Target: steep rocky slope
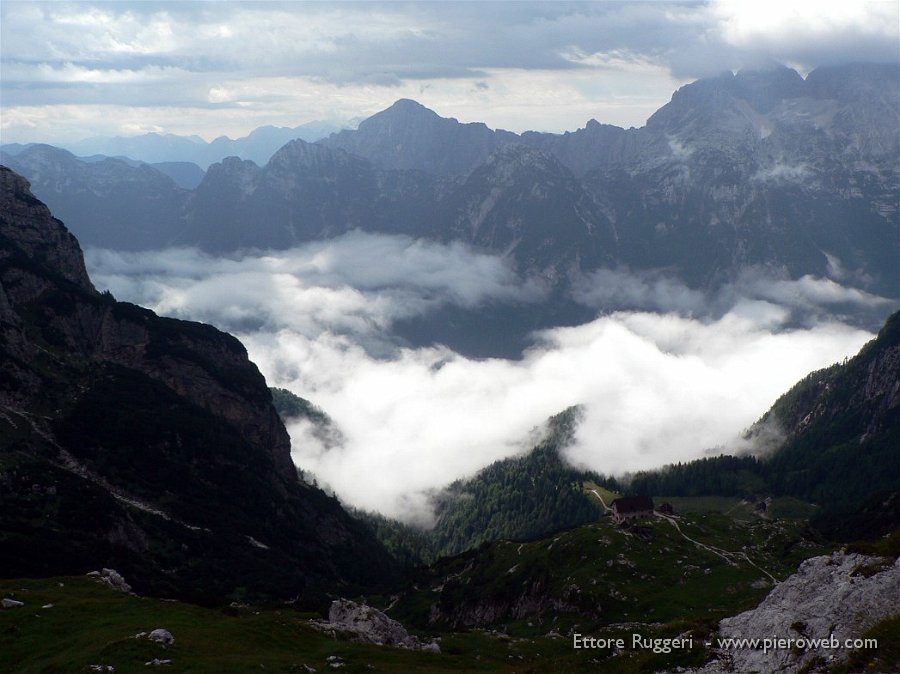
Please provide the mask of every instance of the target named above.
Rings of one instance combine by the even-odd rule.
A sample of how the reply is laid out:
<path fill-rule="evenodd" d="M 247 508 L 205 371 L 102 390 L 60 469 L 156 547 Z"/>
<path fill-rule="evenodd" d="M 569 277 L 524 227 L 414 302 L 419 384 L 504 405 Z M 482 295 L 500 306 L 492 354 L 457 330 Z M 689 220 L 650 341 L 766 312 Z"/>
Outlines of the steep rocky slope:
<path fill-rule="evenodd" d="M 852 68 L 821 68 L 803 79 L 793 70 L 784 67 L 762 72 L 728 73 L 685 86 L 638 131 L 617 159 L 601 162 L 583 178 L 587 189 L 603 204 L 622 239 L 622 259 L 631 265 L 669 267 L 693 285 L 725 279 L 736 269 L 758 266 L 782 269 L 794 278 L 809 273 L 868 287 L 896 297 L 899 289 L 895 268 L 899 232 L 896 158 L 900 152 L 900 134 L 896 125 L 899 78 L 896 67 L 871 65 Z"/>
<path fill-rule="evenodd" d="M 323 591 L 376 580 L 392 571 L 386 554 L 375 541 L 328 496 L 298 482 L 286 431 L 273 407 L 265 381 L 235 338 L 203 324 L 167 319 L 95 291 L 88 278 L 77 241 L 31 193 L 24 179 L 5 168 L 0 173 L 0 540 L 0 570 L 8 576 L 80 573 L 104 566 L 118 568 L 138 590 L 217 599 L 245 594 L 314 597 Z"/>
<path fill-rule="evenodd" d="M 897 449 L 900 445 L 900 313 L 895 313 L 887 321 L 877 337 L 846 363 L 812 373 L 778 400 L 750 434 L 769 437 L 774 429 L 780 441 L 766 464 L 770 484 L 777 490 L 817 501 L 830 509 L 852 509 L 860 506 L 867 497 L 881 490 L 896 490 L 900 482 L 900 465 L 897 460 Z"/>
<path fill-rule="evenodd" d="M 897 615 L 896 597 L 900 594 L 900 561 L 838 552 L 832 555 L 812 558 L 801 564 L 797 572 L 775 588 L 756 608 L 720 622 L 716 643 L 720 645 L 716 659 L 701 669 L 689 670 L 694 674 L 773 672 L 784 674 L 820 671 L 844 661 L 854 649 L 853 642 L 861 638 L 866 630 L 881 620 Z M 756 639 L 782 640 L 782 646 L 770 644 L 768 648 L 733 645 L 731 640 Z M 891 644 L 882 644 L 883 649 L 891 648 Z"/>

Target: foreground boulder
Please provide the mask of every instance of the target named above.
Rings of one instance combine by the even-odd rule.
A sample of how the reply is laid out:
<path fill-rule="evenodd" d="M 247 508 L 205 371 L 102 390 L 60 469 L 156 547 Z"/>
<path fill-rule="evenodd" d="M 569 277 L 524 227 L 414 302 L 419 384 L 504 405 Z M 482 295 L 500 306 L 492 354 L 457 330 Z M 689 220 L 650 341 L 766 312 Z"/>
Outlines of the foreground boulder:
<path fill-rule="evenodd" d="M 122 575 L 118 573 L 115 569 L 103 568 L 102 571 L 93 571 L 86 574 L 89 576 L 96 577 L 109 585 L 113 588 L 128 593 L 131 591 L 131 586 L 127 583 Z"/>
<path fill-rule="evenodd" d="M 401 623 L 391 618 L 381 611 L 365 604 L 361 604 L 345 599 L 340 599 L 332 602 L 329 612 L 328 621 L 314 623 L 320 629 L 338 631 L 349 633 L 357 640 L 380 645 L 389 645 L 417 650 L 440 652 L 437 642 L 424 643 L 416 637 L 409 634 Z"/>
<path fill-rule="evenodd" d="M 813 671 L 820 665 L 831 665 L 845 660 L 854 648 L 845 646 L 849 640 L 859 639 L 869 627 L 900 612 L 897 601 L 900 596 L 900 561 L 841 552 L 813 558 L 802 563 L 796 573 L 774 588 L 758 607 L 720 622 L 718 638 L 718 659 L 699 670 L 693 670 L 694 674 L 705 674 L 765 672 L 788 674 Z M 722 643 L 731 639 L 770 639 L 770 644 Z"/>
<path fill-rule="evenodd" d="M 165 646 L 174 645 L 175 641 L 174 636 L 167 630 L 163 628 L 157 628 L 150 632 L 147 638 L 152 641 L 159 643 Z"/>

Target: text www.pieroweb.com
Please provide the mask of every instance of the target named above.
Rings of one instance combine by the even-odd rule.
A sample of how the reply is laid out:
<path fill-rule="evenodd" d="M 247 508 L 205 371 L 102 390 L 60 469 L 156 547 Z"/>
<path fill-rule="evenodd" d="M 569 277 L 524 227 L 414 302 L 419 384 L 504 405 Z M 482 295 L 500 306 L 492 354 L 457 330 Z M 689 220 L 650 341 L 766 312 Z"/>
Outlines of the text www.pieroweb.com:
<path fill-rule="evenodd" d="M 761 650 L 765 653 L 777 650 L 797 649 L 802 651 L 822 649 L 830 650 L 841 649 L 878 649 L 877 639 L 869 638 L 850 638 L 841 640 L 832 635 L 830 637 L 820 638 L 793 637 L 789 638 L 775 636 L 763 638 L 721 638 L 714 640 L 713 645 L 722 650 Z"/>

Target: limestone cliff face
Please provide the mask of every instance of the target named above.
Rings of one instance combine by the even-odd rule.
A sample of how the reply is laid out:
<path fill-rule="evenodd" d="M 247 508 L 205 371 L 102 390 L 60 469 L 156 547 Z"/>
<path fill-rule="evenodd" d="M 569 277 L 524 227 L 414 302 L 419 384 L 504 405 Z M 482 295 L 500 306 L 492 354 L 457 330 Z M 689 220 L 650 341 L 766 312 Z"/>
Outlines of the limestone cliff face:
<path fill-rule="evenodd" d="M 16 250 L 22 253 L 37 264 L 52 269 L 59 275 L 83 289 L 94 291 L 86 271 L 80 246 L 74 236 L 57 220 L 53 218 L 48 208 L 32 195 L 29 184 L 23 177 L 4 167 L 0 167 L 0 236 L 4 236 L 4 245 L 0 253 L 5 260 Z"/>
<path fill-rule="evenodd" d="M 844 647 L 848 640 L 860 638 L 867 628 L 884 619 L 897 614 L 896 598 L 900 593 L 900 561 L 839 552 L 832 555 L 813 558 L 802 563 L 797 572 L 775 588 L 757 608 L 721 621 L 718 632 L 719 639 L 793 639 L 793 647 L 771 648 L 725 647 L 718 650 L 717 659 L 700 670 L 691 670 L 693 674 L 705 674 L 767 672 L 789 674 L 800 672 L 821 671 L 846 659 L 852 648 Z M 807 640 L 828 640 L 828 645 L 807 645 Z M 803 647 L 797 647 L 797 640 L 803 640 Z"/>
<path fill-rule="evenodd" d="M 78 243 L 30 192 L 26 180 L 4 168 L 0 170 L 0 496 L 4 503 L 0 526 L 0 568 L 4 574 L 78 573 L 102 566 L 116 566 L 142 590 L 222 598 L 239 587 L 261 594 L 310 596 L 324 589 L 372 580 L 391 570 L 386 553 L 332 498 L 299 483 L 290 455 L 290 439 L 274 408 L 264 379 L 238 340 L 208 325 L 159 317 L 149 311 L 97 292 L 88 278 Z"/>
<path fill-rule="evenodd" d="M 25 179 L 4 168 L 0 170 L 2 185 L 0 231 L 7 259 L 17 251 L 36 265 L 32 270 L 18 266 L 7 269 L 3 279 L 3 300 L 12 321 L 17 309 L 39 303 L 42 296 L 50 292 L 66 296 L 65 306 L 41 307 L 47 330 L 53 332 L 67 351 L 76 352 L 96 362 L 108 362 L 139 370 L 164 383 L 175 392 L 201 407 L 222 416 L 237 427 L 260 451 L 269 455 L 282 478 L 289 481 L 295 479 L 295 470 L 290 457 L 290 439 L 274 408 L 266 404 L 267 392 L 264 380 L 238 340 L 209 326 L 159 318 L 151 312 L 132 306 L 102 300 L 88 278 L 79 243 L 41 202 L 32 197 Z M 58 287 L 46 273 L 49 269 L 74 285 L 67 289 Z"/>

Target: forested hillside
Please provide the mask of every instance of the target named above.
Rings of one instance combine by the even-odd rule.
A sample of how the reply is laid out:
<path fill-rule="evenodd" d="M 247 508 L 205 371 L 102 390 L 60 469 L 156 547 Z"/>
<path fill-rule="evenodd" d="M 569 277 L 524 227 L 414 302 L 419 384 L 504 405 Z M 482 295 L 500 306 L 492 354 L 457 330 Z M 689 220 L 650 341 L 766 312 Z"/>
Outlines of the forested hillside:
<path fill-rule="evenodd" d="M 630 488 L 639 494 L 685 496 L 716 494 L 744 496 L 765 492 L 794 496 L 817 503 L 827 512 L 847 512 L 856 510 L 876 493 L 896 491 L 900 482 L 900 463 L 897 459 L 900 446 L 900 312 L 889 318 L 877 337 L 849 361 L 811 373 L 776 401 L 772 408 L 747 432 L 747 439 L 763 447 L 765 438 L 779 437 L 775 447 L 757 457 L 722 456 L 671 465 L 660 470 L 639 473 L 633 477 Z"/>
<path fill-rule="evenodd" d="M 596 498 L 585 492 L 583 482 L 606 480 L 595 474 L 575 469 L 566 463 L 559 452 L 571 441 L 579 414 L 578 408 L 571 408 L 549 420 L 544 438 L 525 455 L 494 462 L 472 478 L 456 481 L 434 496 L 436 523 L 431 530 L 421 530 L 371 514 L 360 515 L 375 528 L 378 537 L 394 555 L 407 562 L 428 561 L 467 550 L 486 542 L 498 540 L 530 540 L 595 520 L 602 514 L 602 507 Z"/>

